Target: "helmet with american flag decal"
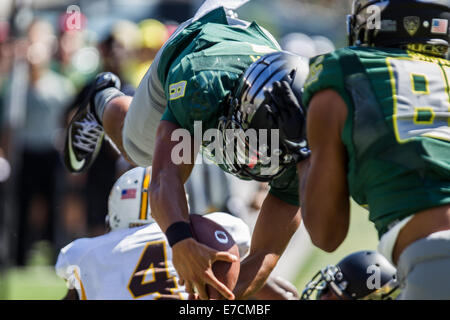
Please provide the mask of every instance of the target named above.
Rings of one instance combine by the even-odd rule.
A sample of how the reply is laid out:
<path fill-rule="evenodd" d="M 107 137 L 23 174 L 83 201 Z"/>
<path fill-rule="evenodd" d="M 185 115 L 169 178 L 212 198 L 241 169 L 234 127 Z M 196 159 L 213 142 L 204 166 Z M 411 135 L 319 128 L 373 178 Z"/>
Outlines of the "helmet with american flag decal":
<path fill-rule="evenodd" d="M 121 229 L 144 225 L 155 221 L 151 216 L 149 201 L 148 186 L 149 188 L 151 177 L 151 167 L 136 167 L 123 174 L 115 183 L 111 190 L 108 201 L 108 214 L 106 218 L 107 225 L 113 230 Z"/>

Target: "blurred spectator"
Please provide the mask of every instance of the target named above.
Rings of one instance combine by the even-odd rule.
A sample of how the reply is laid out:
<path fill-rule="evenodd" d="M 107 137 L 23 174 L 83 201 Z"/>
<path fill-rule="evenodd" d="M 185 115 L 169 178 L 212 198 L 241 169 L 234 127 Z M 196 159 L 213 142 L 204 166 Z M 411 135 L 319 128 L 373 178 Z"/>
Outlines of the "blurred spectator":
<path fill-rule="evenodd" d="M 52 68 L 65 76 L 71 80 L 75 86 L 77 90 L 81 90 L 86 83 L 93 78 L 100 68 L 101 61 L 99 52 L 95 45 L 94 37 L 91 32 L 85 29 L 86 19 L 83 15 L 81 29 L 72 29 L 67 27 L 68 14 L 62 14 L 60 18 L 59 28 L 60 32 L 58 38 L 59 43 L 56 58 L 53 62 Z"/>
<path fill-rule="evenodd" d="M 314 42 L 316 50 L 316 55 L 321 55 L 329 53 L 335 50 L 335 47 L 332 41 L 328 38 L 324 36 L 312 36 L 311 38 Z"/>
<path fill-rule="evenodd" d="M 140 81 L 144 76 L 154 59 L 158 51 L 170 36 L 169 31 L 163 23 L 155 19 L 147 19 L 142 21 L 138 24 L 141 36 L 141 45 L 137 53 L 137 64 L 132 76 L 133 83 L 138 86 Z"/>
<path fill-rule="evenodd" d="M 3 131 L 4 105 L 3 101 L 4 95 L 3 84 L 7 78 L 10 69 L 12 58 L 10 47 L 8 42 L 9 34 L 9 24 L 4 21 L 0 21 L 0 279 L 0 299 L 4 299 L 4 293 L 6 288 L 5 273 L 9 261 L 10 249 L 9 235 L 7 231 L 7 218 L 6 191 L 5 182 L 9 179 L 11 171 L 10 165 L 6 158 L 5 152 L 2 148 L 4 144 L 2 135 Z"/>
<path fill-rule="evenodd" d="M 335 47 L 332 41 L 326 37 L 322 36 L 309 36 L 303 33 L 299 32 L 294 32 L 283 36 L 280 42 L 281 47 L 285 50 L 307 58 L 311 58 L 320 55 L 328 53 L 334 51 Z"/>
<path fill-rule="evenodd" d="M 217 166 L 205 159 L 202 163 L 194 166 L 191 174 L 185 185 L 186 192 L 188 195 L 188 200 L 191 213 L 204 214 L 215 212 L 227 212 L 236 215 L 228 206 L 228 201 L 231 196 L 230 186 L 225 173 Z M 201 160 L 202 155 L 198 155 L 199 158 L 197 162 Z"/>
<path fill-rule="evenodd" d="M 270 187 L 269 187 L 268 183 L 266 183 L 260 182 L 258 186 L 257 192 L 255 193 L 251 203 L 250 204 L 251 209 L 252 209 L 257 212 L 259 212 L 262 207 L 263 202 L 266 197 L 268 192 L 269 192 Z"/>
<path fill-rule="evenodd" d="M 307 35 L 303 33 L 297 32 L 293 32 L 295 33 L 290 33 L 286 35 L 281 39 L 280 44 L 283 49 L 304 57 L 309 58 L 316 56 L 316 49 L 314 41 Z"/>
<path fill-rule="evenodd" d="M 5 21 L 0 21 L 0 156 L 5 156 L 4 152 L 1 148 L 6 144 L 2 140 L 2 134 L 5 114 L 4 101 L 6 88 L 5 83 L 9 76 L 13 58 L 12 50 L 12 46 L 9 40 L 9 32 L 10 30 L 9 23 Z"/>
<path fill-rule="evenodd" d="M 136 57 L 136 53 L 141 45 L 141 34 L 138 26 L 133 22 L 126 20 L 120 20 L 113 26 L 109 35 L 99 45 L 100 54 L 101 58 L 103 71 L 107 71 L 115 73 L 120 79 L 122 83 L 122 90 L 125 94 L 133 96 L 136 86 L 136 82 L 132 78 L 133 71 L 129 71 L 134 68 Z"/>
<path fill-rule="evenodd" d="M 110 35 L 101 43 L 100 47 L 102 59 L 104 65 L 103 69 L 117 74 L 122 81 L 122 86 L 126 90 L 128 86 L 137 87 L 153 61 L 154 57 L 173 31 L 173 25 L 170 30 L 161 22 L 155 19 L 146 19 L 136 23 L 126 20 L 121 20 L 116 23 L 112 29 Z"/>
<path fill-rule="evenodd" d="M 11 67 L 12 59 L 12 50 L 11 45 L 9 41 L 9 23 L 5 21 L 0 21 L 0 90 L 3 84 L 6 79 L 8 74 Z M 1 112 L 0 115 L 1 117 Z"/>
<path fill-rule="evenodd" d="M 88 170 L 86 184 L 84 190 L 84 195 L 86 203 L 87 222 L 87 236 L 97 236 L 103 234 L 105 231 L 105 215 L 107 212 L 107 201 L 109 193 L 114 183 L 120 174 L 117 169 L 116 163 L 120 156 L 109 143 L 104 143 L 98 157 L 92 167 Z M 125 169 L 130 169 L 130 166 Z"/>
<path fill-rule="evenodd" d="M 22 265 L 26 264 L 27 253 L 34 242 L 41 240 L 54 241 L 54 225 L 57 207 L 56 196 L 58 195 L 57 184 L 61 176 L 61 163 L 55 141 L 61 129 L 61 120 L 66 106 L 74 94 L 74 87 L 68 79 L 50 69 L 50 61 L 57 44 L 53 28 L 48 22 L 41 20 L 36 20 L 30 26 L 27 33 L 27 43 L 21 48 L 29 67 L 29 81 L 20 85 L 20 89 L 24 96 L 24 113 L 15 136 L 15 143 L 20 146 L 17 157 L 19 161 L 14 165 L 19 165 L 16 195 L 15 195 L 18 207 L 17 254 L 17 264 Z M 4 101 L 6 108 L 11 107 L 11 99 L 14 94 L 11 89 L 11 83 L 7 83 L 7 95 Z"/>

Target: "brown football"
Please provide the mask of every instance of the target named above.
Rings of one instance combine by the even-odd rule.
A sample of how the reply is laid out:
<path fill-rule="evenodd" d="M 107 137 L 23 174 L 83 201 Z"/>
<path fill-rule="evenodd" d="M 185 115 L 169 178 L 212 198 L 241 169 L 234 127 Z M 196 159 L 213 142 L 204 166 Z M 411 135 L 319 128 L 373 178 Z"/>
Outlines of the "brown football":
<path fill-rule="evenodd" d="M 217 279 L 224 284 L 231 290 L 233 290 L 237 282 L 240 270 L 239 253 L 238 247 L 230 234 L 220 225 L 209 219 L 197 214 L 190 214 L 190 222 L 193 235 L 197 241 L 219 251 L 226 251 L 238 257 L 238 261 L 231 263 L 223 261 L 217 261 L 212 265 L 212 269 Z M 207 286 L 206 289 L 210 299 L 220 300 L 224 298 L 218 291 L 210 286 Z"/>

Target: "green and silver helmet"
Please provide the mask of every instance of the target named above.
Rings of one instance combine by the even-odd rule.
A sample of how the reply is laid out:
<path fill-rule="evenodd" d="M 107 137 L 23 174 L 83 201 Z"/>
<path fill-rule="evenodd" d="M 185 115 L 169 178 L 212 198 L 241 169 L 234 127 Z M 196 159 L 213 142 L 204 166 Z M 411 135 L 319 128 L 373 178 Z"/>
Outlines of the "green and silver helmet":
<path fill-rule="evenodd" d="M 309 67 L 308 59 L 283 51 L 267 54 L 248 67 L 241 77 L 238 85 L 229 98 L 229 109 L 227 114 L 220 118 L 218 127 L 224 142 L 220 153 L 223 160 L 223 169 L 242 179 L 252 179 L 258 181 L 269 181 L 280 175 L 290 166 L 295 165 L 294 159 L 280 140 L 278 128 L 268 107 L 273 103 L 267 93 L 271 91 L 275 82 L 280 81 L 287 81 L 297 98 L 301 101 L 302 88 L 308 74 Z"/>

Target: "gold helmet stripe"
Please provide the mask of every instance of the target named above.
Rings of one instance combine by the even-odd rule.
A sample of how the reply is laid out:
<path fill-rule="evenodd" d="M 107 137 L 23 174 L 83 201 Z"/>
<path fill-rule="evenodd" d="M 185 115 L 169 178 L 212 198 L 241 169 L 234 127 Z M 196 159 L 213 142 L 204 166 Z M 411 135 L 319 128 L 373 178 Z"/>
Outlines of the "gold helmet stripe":
<path fill-rule="evenodd" d="M 149 202 L 148 195 L 148 190 L 150 182 L 150 167 L 147 167 L 145 171 L 145 172 L 142 184 L 141 199 L 141 205 L 139 219 L 142 220 L 148 219 L 147 218 Z"/>

